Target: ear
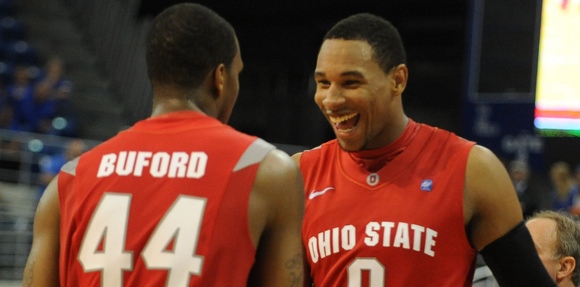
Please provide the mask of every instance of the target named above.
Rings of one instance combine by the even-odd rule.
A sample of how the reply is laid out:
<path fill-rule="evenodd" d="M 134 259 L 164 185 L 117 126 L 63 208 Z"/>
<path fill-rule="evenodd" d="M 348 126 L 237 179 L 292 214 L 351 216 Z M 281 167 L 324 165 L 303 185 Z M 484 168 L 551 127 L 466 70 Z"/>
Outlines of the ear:
<path fill-rule="evenodd" d="M 408 78 L 408 70 L 405 64 L 400 64 L 394 68 L 392 78 L 393 76 L 393 86 L 392 88 L 394 93 L 400 95 L 402 94 L 406 87 Z"/>
<path fill-rule="evenodd" d="M 562 278 L 571 277 L 574 270 L 576 266 L 576 262 L 574 258 L 571 256 L 566 256 L 560 259 L 560 267 L 558 271 L 557 272 L 556 276 L 559 282 Z"/>
<path fill-rule="evenodd" d="M 223 63 L 218 65 L 214 71 L 213 76 L 214 79 L 213 84 L 213 89 L 217 92 L 213 94 L 216 99 L 217 98 L 222 96 L 224 92 L 225 81 L 226 79 L 226 74 L 227 70 L 224 64 Z"/>

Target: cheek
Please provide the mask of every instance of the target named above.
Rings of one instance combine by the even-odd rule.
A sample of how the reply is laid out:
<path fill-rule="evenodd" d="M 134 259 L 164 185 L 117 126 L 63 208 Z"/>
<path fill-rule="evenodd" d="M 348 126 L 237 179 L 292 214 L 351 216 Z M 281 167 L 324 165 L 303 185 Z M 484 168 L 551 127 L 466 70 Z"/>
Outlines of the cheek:
<path fill-rule="evenodd" d="M 232 95 L 237 96 L 239 92 L 239 79 L 236 77 L 231 77 L 229 80 L 231 84 L 230 83 L 228 91 L 230 94 L 234 94 Z"/>
<path fill-rule="evenodd" d="M 552 259 L 547 257 L 542 254 L 539 254 L 539 256 L 543 264 L 550 275 L 554 274 L 557 272 L 558 268 L 558 264 Z"/>
<path fill-rule="evenodd" d="M 376 93 L 368 95 L 368 103 L 370 108 L 374 113 L 378 113 L 381 117 L 389 114 L 393 103 L 393 99 L 386 91 L 380 90 L 381 91 Z"/>
<path fill-rule="evenodd" d="M 324 96 L 322 92 L 317 91 L 314 96 L 314 100 L 317 105 L 321 108 L 323 107 L 322 104 L 323 104 Z"/>

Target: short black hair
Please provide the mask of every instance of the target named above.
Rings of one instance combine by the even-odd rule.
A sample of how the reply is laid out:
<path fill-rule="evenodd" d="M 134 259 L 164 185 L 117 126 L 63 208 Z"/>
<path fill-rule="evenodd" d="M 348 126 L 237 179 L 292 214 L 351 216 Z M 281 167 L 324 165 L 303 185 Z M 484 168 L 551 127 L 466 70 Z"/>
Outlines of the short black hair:
<path fill-rule="evenodd" d="M 324 40 L 333 39 L 356 40 L 366 41 L 373 48 L 373 58 L 387 74 L 391 69 L 400 64 L 406 64 L 406 52 L 401 38 L 397 29 L 388 21 L 378 16 L 368 13 L 359 13 L 346 18 L 336 23 L 325 35 Z"/>
<path fill-rule="evenodd" d="M 149 78 L 163 84 L 168 84 L 188 88 L 195 88 L 199 87 L 208 73 L 222 63 L 229 68 L 237 52 L 236 36 L 233 27 L 219 15 L 207 7 L 193 3 L 182 3 L 171 6 L 160 13 L 154 20 L 148 33 L 146 45 L 146 56 Z"/>

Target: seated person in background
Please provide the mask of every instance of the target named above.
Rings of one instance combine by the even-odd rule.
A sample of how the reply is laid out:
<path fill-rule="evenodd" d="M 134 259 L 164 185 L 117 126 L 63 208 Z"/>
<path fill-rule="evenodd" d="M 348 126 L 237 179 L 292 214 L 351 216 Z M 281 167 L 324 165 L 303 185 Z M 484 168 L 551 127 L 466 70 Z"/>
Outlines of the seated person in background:
<path fill-rule="evenodd" d="M 65 66 L 63 60 L 55 56 L 48 60 L 44 71 L 35 87 L 35 102 L 37 102 L 39 115 L 41 115 L 41 119 L 38 126 L 39 132 L 50 134 L 54 134 L 61 135 L 61 132 L 53 126 L 52 122 L 55 117 L 63 117 L 70 121 L 74 121 L 74 117 L 71 113 L 70 105 L 70 101 L 73 85 L 71 81 L 64 76 Z"/>
<path fill-rule="evenodd" d="M 575 183 L 574 179 L 572 175 L 570 166 L 568 163 L 561 161 L 553 163 L 550 169 L 550 175 L 553 187 L 551 197 L 552 195 L 552 210 L 560 210 L 568 212 L 571 212 L 579 192 L 578 187 Z"/>
<path fill-rule="evenodd" d="M 541 260 L 550 275 L 559 287 L 569 287 L 580 286 L 580 267 L 578 263 L 580 259 L 580 224 L 577 217 L 572 217 L 567 213 L 563 211 L 556 211 L 544 210 L 533 214 L 527 221 L 526 225 L 531 235 Z M 499 286 L 488 268 L 484 264 L 476 269 L 474 278 L 473 287 L 495 287 Z"/>
<path fill-rule="evenodd" d="M 575 169 L 574 176 L 576 183 L 577 186 L 580 186 L 580 162 L 576 167 Z"/>
<path fill-rule="evenodd" d="M 576 221 L 568 214 L 564 212 L 546 211 L 542 211 L 535 214 L 527 220 L 526 225 L 530 232 L 541 260 L 551 276 L 555 280 L 559 287 L 568 287 L 580 286 L 580 268 L 579 264 L 580 260 L 580 223 Z"/>
<path fill-rule="evenodd" d="M 532 178 L 530 167 L 527 162 L 519 160 L 514 160 L 509 163 L 508 169 L 510 177 L 512 181 L 522 208 L 524 219 L 530 216 L 535 212 L 541 210 L 550 209 L 549 194 L 542 189 L 543 185 L 540 185 L 539 180 Z"/>
<path fill-rule="evenodd" d="M 15 69 L 12 83 L 7 86 L 7 104 L 13 109 L 13 119 L 11 125 L 11 129 L 30 132 L 36 131 L 35 130 L 39 120 L 39 114 L 37 111 L 34 96 L 34 87 L 31 80 L 27 72 L 27 67 L 23 66 L 17 66 Z"/>
<path fill-rule="evenodd" d="M 62 59 L 55 56 L 47 61 L 46 67 L 44 73 L 39 80 L 36 86 L 36 92 L 42 94 L 58 104 L 67 101 L 70 97 L 72 89 L 72 82 L 66 78 L 64 74 L 65 70 L 65 65 Z"/>
<path fill-rule="evenodd" d="M 579 216 L 580 216 L 580 192 L 579 191 L 574 201 L 574 206 L 572 207 L 570 212 L 574 215 Z M 580 164 L 578 164 L 575 169 L 574 173 L 575 185 L 576 190 L 580 190 Z"/>

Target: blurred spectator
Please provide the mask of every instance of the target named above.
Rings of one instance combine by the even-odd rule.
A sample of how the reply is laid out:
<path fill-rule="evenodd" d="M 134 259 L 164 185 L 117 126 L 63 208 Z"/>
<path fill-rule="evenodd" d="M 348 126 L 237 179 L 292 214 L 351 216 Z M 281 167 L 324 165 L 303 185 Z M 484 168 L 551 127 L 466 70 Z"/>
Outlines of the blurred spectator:
<path fill-rule="evenodd" d="M 576 186 L 580 186 L 580 164 L 578 164 L 575 169 L 574 175 L 575 183 Z"/>
<path fill-rule="evenodd" d="M 527 162 L 519 160 L 514 160 L 509 163 L 508 170 L 522 208 L 524 218 L 531 216 L 534 212 L 546 209 L 550 209 L 550 199 L 539 179 L 531 176 L 530 168 Z"/>
<path fill-rule="evenodd" d="M 580 286 L 580 226 L 574 217 L 565 212 L 543 211 L 535 214 L 527 220 L 526 225 L 535 244 L 539 256 L 551 277 L 556 282 L 558 287 L 569 287 Z"/>
<path fill-rule="evenodd" d="M 11 129 L 11 128 L 13 124 L 14 114 L 12 107 L 9 103 L 8 100 L 8 96 L 6 90 L 6 88 L 0 80 L 0 129 Z"/>
<path fill-rule="evenodd" d="M 56 105 L 65 104 L 68 100 L 71 94 L 72 88 L 72 84 L 64 75 L 65 69 L 63 60 L 56 56 L 49 59 L 47 62 L 43 72 L 38 81 L 37 88 L 37 93 L 41 96 L 53 100 Z"/>
<path fill-rule="evenodd" d="M 40 171 L 39 182 L 40 189 L 39 194 L 39 199 L 48 184 L 58 173 L 61 167 L 67 162 L 74 159 L 79 156 L 86 151 L 87 147 L 86 143 L 81 139 L 72 139 L 66 143 L 64 148 L 61 152 L 51 155 L 47 155 L 41 158 L 39 164 Z"/>
<path fill-rule="evenodd" d="M 72 82 L 65 77 L 65 63 L 58 57 L 54 56 L 47 61 L 45 68 L 36 85 L 35 97 L 37 102 L 43 103 L 40 112 L 44 115 L 39 127 L 42 133 L 70 136 L 75 136 L 74 119 L 75 118 L 70 107 L 70 99 L 73 86 Z M 60 123 L 54 120 L 60 118 Z"/>
<path fill-rule="evenodd" d="M 550 169 L 550 175 L 553 187 L 552 194 L 552 210 L 559 210 L 571 212 L 579 192 L 578 185 L 575 184 L 575 181 L 571 171 L 570 165 L 568 163 L 560 161 L 553 163 Z"/>
<path fill-rule="evenodd" d="M 571 213 L 577 216 L 580 216 L 580 164 L 578 164 L 575 169 L 574 175 L 575 183 L 575 187 L 577 191 L 577 194 L 575 200 L 574 205 L 571 210 Z"/>
<path fill-rule="evenodd" d="M 31 132 L 34 131 L 38 123 L 39 117 L 35 109 L 34 92 L 34 88 L 31 79 L 28 75 L 26 66 L 17 66 L 14 71 L 12 83 L 8 85 L 6 90 L 7 96 L 7 104 L 13 109 L 13 121 L 11 125 L 12 129 Z"/>
<path fill-rule="evenodd" d="M 580 286 L 580 264 L 580 221 L 575 217 L 564 211 L 559 211 L 543 210 L 535 213 L 526 220 L 526 225 L 534 242 L 540 258 L 547 271 L 556 283 L 558 287 L 567 287 Z M 493 275 L 483 261 L 480 261 L 481 257 L 478 256 L 477 267 L 474 273 L 474 279 L 472 287 L 497 287 L 499 286 Z"/>

